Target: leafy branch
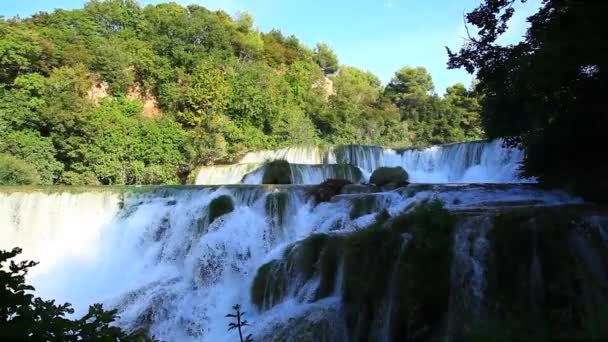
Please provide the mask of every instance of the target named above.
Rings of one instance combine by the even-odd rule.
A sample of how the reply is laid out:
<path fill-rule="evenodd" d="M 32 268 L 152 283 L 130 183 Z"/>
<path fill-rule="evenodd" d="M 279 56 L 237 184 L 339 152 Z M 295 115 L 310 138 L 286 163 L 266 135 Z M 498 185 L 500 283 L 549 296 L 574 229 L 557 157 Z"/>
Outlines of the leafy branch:
<path fill-rule="evenodd" d="M 240 342 L 252 342 L 254 341 L 251 334 L 247 335 L 243 340 L 243 335 L 242 328 L 249 325 L 248 321 L 243 319 L 245 312 L 240 311 L 241 307 L 240 304 L 236 304 L 231 308 L 235 311 L 233 314 L 228 314 L 224 317 L 233 318 L 235 321 L 229 323 L 228 326 L 229 326 L 228 331 L 232 330 L 237 329 L 240 337 Z"/>

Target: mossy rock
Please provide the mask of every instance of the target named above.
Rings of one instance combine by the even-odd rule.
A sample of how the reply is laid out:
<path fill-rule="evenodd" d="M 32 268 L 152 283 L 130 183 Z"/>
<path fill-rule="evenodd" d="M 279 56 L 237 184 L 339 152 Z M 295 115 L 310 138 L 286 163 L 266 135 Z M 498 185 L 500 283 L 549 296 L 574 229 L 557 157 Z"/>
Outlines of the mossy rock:
<path fill-rule="evenodd" d="M 292 184 L 292 177 L 290 165 L 286 160 L 275 160 L 269 162 L 265 164 L 264 169 L 264 174 L 262 182 L 264 184 Z"/>
<path fill-rule="evenodd" d="M 491 246 L 488 262 L 487 290 L 484 298 L 492 309 L 488 314 L 489 321 L 484 323 L 471 333 L 508 336 L 512 340 L 608 340 L 608 287 L 605 280 L 608 269 L 608 251 L 597 231 L 588 227 L 576 208 L 553 208 L 522 209 L 499 213 L 494 220 L 494 226 L 488 236 Z M 483 325 L 491 325 L 491 330 Z"/>
<path fill-rule="evenodd" d="M 412 212 L 393 218 L 385 217 L 371 227 L 354 233 L 347 237 L 344 246 L 345 261 L 343 297 L 346 319 L 351 341 L 361 341 L 374 340 L 373 329 L 378 320 L 391 319 L 390 332 L 392 340 L 431 340 L 441 334 L 444 327 L 443 320 L 448 311 L 453 232 L 456 220 L 439 202 L 429 202 L 421 205 Z M 384 312 L 387 299 L 393 303 L 391 313 Z M 389 285 L 397 289 L 392 298 L 387 298 Z M 404 233 L 411 237 L 406 247 L 402 248 L 404 241 Z"/>
<path fill-rule="evenodd" d="M 407 185 L 409 180 L 409 176 L 405 169 L 399 166 L 395 167 L 381 167 L 375 170 L 372 174 L 370 178 L 370 183 L 380 187 L 385 186 L 391 184 L 398 186 L 402 186 Z"/>
<path fill-rule="evenodd" d="M 281 302 L 284 298 L 287 292 L 288 284 L 288 274 L 286 266 L 281 260 L 274 260 L 265 264 L 258 269 L 251 288 L 251 302 L 259 309 L 264 310 L 268 309 Z"/>
<path fill-rule="evenodd" d="M 229 213 L 234 210 L 234 203 L 231 197 L 227 195 L 222 195 L 210 201 L 209 208 L 209 215 L 208 213 L 209 221 L 209 225 L 216 219 L 221 216 Z"/>
<path fill-rule="evenodd" d="M 343 320 L 342 313 L 339 309 L 333 308 L 313 308 L 304 313 L 283 322 L 277 323 L 268 328 L 262 336 L 256 337 L 256 341 L 269 342 L 281 342 L 285 341 L 298 342 L 327 342 L 342 341 L 346 340 L 346 333 Z"/>
<path fill-rule="evenodd" d="M 352 182 L 348 180 L 344 179 L 329 179 L 315 187 L 312 190 L 315 201 L 316 204 L 329 201 L 333 197 L 341 193 L 342 189 L 346 186 L 352 184 Z"/>
<path fill-rule="evenodd" d="M 287 248 L 284 253 L 282 259 L 272 261 L 259 268 L 251 288 L 251 302 L 262 310 L 266 310 L 281 302 L 287 294 L 288 289 L 297 293 L 306 283 L 314 278 L 319 276 L 319 285 L 314 294 L 314 300 L 318 300 L 329 296 L 333 293 L 334 289 L 341 250 L 342 237 L 323 234 L 315 234 L 305 239 L 297 242 Z"/>
<path fill-rule="evenodd" d="M 377 195 L 371 194 L 366 194 L 362 195 L 354 196 L 351 201 L 351 205 L 350 218 L 353 219 L 376 212 L 378 199 Z"/>

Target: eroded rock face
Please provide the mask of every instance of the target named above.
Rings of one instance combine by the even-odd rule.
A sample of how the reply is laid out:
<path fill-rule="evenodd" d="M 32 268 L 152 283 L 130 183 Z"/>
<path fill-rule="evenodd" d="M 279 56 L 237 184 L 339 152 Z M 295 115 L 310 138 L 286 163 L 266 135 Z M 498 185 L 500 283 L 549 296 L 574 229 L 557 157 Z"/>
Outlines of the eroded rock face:
<path fill-rule="evenodd" d="M 143 115 L 147 117 L 156 117 L 161 114 L 157 99 L 151 92 L 146 90 L 142 90 L 138 84 L 134 84 L 127 89 L 126 97 L 130 100 L 136 100 L 141 102 L 143 106 Z"/>
<path fill-rule="evenodd" d="M 382 187 L 387 186 L 392 184 L 396 187 L 402 186 L 407 184 L 409 180 L 409 176 L 406 170 L 401 167 L 397 166 L 398 167 L 381 167 L 375 170 L 372 174 L 370 178 L 370 183 Z"/>
<path fill-rule="evenodd" d="M 156 117 L 161 114 L 161 110 L 158 104 L 158 100 L 152 92 L 143 89 L 137 84 L 133 84 L 128 86 L 126 94 L 127 99 L 141 102 L 143 109 L 143 115 L 147 117 Z M 91 86 L 87 93 L 87 99 L 99 105 L 100 100 L 104 98 L 112 98 L 112 91 L 108 83 L 99 79 L 99 77 L 93 75 L 91 78 Z"/>

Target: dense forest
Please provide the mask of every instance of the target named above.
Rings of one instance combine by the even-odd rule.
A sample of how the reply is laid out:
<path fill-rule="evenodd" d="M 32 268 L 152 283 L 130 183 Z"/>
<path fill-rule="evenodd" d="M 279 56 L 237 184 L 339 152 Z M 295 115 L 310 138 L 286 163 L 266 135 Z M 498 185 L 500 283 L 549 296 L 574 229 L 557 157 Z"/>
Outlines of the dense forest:
<path fill-rule="evenodd" d="M 337 56 L 327 44 L 319 43 L 313 48 L 304 45 L 294 36 L 286 36 L 279 31 L 259 32 L 250 14 L 244 13 L 232 17 L 222 11 L 210 11 L 198 5 L 184 7 L 174 3 L 141 6 L 134 0 L 94 1 L 87 2 L 83 9 L 36 14 L 28 18 L 0 19 L 0 181 L 11 184 L 173 184 L 186 182 L 197 166 L 228 162 L 247 151 L 276 148 L 289 145 L 362 143 L 404 147 L 456 142 L 481 138 L 478 97 L 462 84 L 453 85 L 442 98 L 436 94 L 430 74 L 422 67 L 405 67 L 397 71 L 389 84 L 384 88 L 379 78 L 369 72 L 339 64 Z"/>

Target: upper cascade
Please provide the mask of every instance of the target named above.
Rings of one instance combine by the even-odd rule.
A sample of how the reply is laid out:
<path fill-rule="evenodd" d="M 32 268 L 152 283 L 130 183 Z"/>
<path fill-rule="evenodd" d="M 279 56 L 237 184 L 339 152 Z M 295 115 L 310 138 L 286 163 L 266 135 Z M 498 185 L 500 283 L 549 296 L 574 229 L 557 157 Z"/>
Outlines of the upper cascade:
<path fill-rule="evenodd" d="M 237 164 L 202 167 L 196 179 L 196 184 L 202 185 L 243 183 L 248 184 L 261 184 L 264 172 L 264 163 L 273 160 L 285 160 L 298 166 L 292 166 L 293 184 L 318 184 L 329 178 L 344 178 L 354 182 L 367 181 L 374 170 L 383 166 L 400 166 L 408 171 L 412 183 L 530 183 L 536 180 L 520 178 L 518 172 L 519 166 L 523 159 L 523 151 L 516 148 L 505 148 L 500 138 L 489 142 L 482 141 L 433 146 L 422 149 L 397 150 L 371 145 L 343 145 L 332 147 L 311 146 L 305 147 L 292 147 L 272 151 L 268 150 L 248 153 Z M 359 177 L 351 170 L 345 173 L 338 165 L 350 164 L 358 169 L 363 177 Z"/>

